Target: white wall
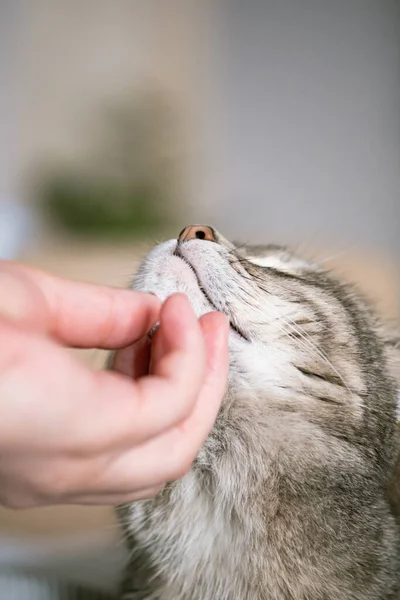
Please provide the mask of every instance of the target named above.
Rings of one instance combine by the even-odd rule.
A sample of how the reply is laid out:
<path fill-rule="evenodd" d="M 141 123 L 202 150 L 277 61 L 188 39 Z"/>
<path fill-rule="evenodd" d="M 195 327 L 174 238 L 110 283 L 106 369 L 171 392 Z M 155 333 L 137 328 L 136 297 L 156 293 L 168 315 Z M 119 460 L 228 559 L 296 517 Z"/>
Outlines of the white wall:
<path fill-rule="evenodd" d="M 13 195 L 19 164 L 18 136 L 19 130 L 18 122 L 20 115 L 19 80 L 20 42 L 19 33 L 19 7 L 17 2 L 0 2 L 0 196 L 1 200 Z"/>
<path fill-rule="evenodd" d="M 145 77 L 154 76 L 177 93 L 183 120 L 187 119 L 193 195 L 197 202 L 193 218 L 197 221 L 211 221 L 228 234 L 252 239 L 313 238 L 380 248 L 398 256 L 400 252 L 400 68 L 399 9 L 395 0 L 208 0 L 112 0 L 2 0 L 0 6 L 0 180 L 4 195 L 15 186 L 15 172 L 24 173 L 39 157 L 80 153 L 96 103 L 102 97 L 115 94 Z"/>
<path fill-rule="evenodd" d="M 210 32 L 208 43 L 208 70 L 203 87 L 202 106 L 203 126 L 207 134 L 208 160 L 203 162 L 198 195 L 205 201 L 204 218 L 214 213 L 217 224 L 235 235 L 258 239 L 287 237 L 363 245 L 400 255 L 400 26 L 398 3 L 388 0 L 281 0 L 277 3 L 270 0 L 221 0 L 215 3 L 208 1 Z"/>
<path fill-rule="evenodd" d="M 44 160 L 65 156 L 78 157 L 95 138 L 96 113 L 109 101 L 148 83 L 162 86 L 182 108 L 182 117 L 190 121 L 184 113 L 190 104 L 191 84 L 190 22 L 194 22 L 191 16 L 191 5 L 183 0 L 111 0 L 3 0 L 0 4 L 0 179 L 8 189 L 11 185 L 11 170 L 16 171 L 21 184 L 21 177 Z M 17 139 L 16 150 L 11 158 L 10 142 Z"/>

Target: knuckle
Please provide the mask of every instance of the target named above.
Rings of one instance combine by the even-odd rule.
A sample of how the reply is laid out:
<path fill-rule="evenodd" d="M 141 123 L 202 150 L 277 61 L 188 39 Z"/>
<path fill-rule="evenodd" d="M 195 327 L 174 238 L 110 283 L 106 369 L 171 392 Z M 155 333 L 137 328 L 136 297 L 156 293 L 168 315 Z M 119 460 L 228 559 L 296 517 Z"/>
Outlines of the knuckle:
<path fill-rule="evenodd" d="M 66 478 L 62 476 L 55 474 L 53 476 L 50 474 L 47 476 L 41 477 L 40 481 L 36 482 L 34 486 L 34 491 L 37 497 L 44 501 L 49 500 L 55 500 L 63 497 L 66 493 L 68 489 Z"/>
<path fill-rule="evenodd" d="M 58 466 L 57 468 L 49 468 L 36 479 L 32 485 L 33 492 L 38 499 L 43 502 L 54 501 L 58 501 L 70 495 L 73 491 L 77 483 L 77 479 L 74 472 L 78 468 L 73 468 L 72 466 L 63 464 Z"/>
<path fill-rule="evenodd" d="M 192 453 L 182 452 L 172 458 L 170 469 L 169 473 L 170 475 L 169 479 L 176 480 L 183 478 L 189 472 L 191 468 L 193 463 L 194 457 Z"/>
<path fill-rule="evenodd" d="M 17 485 L 13 485 L 12 482 L 8 482 L 7 486 L 2 491 L 0 498 L 0 505 L 8 509 L 19 510 L 27 509 L 39 506 L 42 502 L 30 483 L 23 485 L 20 481 Z"/>
<path fill-rule="evenodd" d="M 183 392 L 179 394 L 176 410 L 176 422 L 179 423 L 188 419 L 191 415 L 194 409 L 197 398 L 197 394 L 195 392 L 191 393 Z"/>

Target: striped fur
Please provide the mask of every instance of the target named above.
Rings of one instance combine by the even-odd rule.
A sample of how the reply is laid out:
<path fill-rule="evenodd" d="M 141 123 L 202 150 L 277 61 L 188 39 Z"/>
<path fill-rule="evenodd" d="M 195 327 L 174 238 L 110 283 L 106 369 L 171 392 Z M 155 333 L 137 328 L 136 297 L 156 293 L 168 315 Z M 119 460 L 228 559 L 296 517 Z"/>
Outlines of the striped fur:
<path fill-rule="evenodd" d="M 227 393 L 214 428 L 185 478 L 170 484 L 155 499 L 117 508 L 132 553 L 120 596 L 125 600 L 383 600 L 396 598 L 400 577 L 398 528 L 388 497 L 388 487 L 397 457 L 396 431 L 397 357 L 396 344 L 382 333 L 382 326 L 368 305 L 352 288 L 335 280 L 328 273 L 276 246 L 236 248 L 216 232 L 217 243 L 194 239 L 178 245 L 175 239 L 155 247 L 139 267 L 132 288 L 155 293 L 162 300 L 178 290 L 187 294 L 198 316 L 218 308 L 230 317 L 230 373 Z"/>

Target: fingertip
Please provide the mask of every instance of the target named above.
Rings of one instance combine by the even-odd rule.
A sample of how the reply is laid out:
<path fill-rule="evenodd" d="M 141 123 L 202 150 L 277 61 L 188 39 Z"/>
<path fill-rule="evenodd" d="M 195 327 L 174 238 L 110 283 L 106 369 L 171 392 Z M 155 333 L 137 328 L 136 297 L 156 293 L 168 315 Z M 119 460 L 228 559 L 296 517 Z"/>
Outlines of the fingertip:
<path fill-rule="evenodd" d="M 135 296 L 135 300 L 140 298 L 143 307 L 146 312 L 147 325 L 149 329 L 155 322 L 159 316 L 162 305 L 161 301 L 155 294 L 151 293 L 137 291 L 133 291 Z M 127 292 L 132 294 L 132 290 Z"/>
<path fill-rule="evenodd" d="M 183 293 L 179 292 L 171 295 L 166 299 L 162 306 L 162 311 L 163 313 L 172 311 L 173 313 L 183 317 L 184 319 L 186 315 L 194 316 L 194 312 L 191 306 L 188 296 Z"/>
<path fill-rule="evenodd" d="M 197 331 L 200 335 L 200 330 L 197 318 L 187 296 L 182 293 L 176 293 L 167 298 L 161 309 L 160 318 L 161 328 L 164 322 L 166 326 L 165 330 L 176 338 L 184 336 L 184 338 L 193 336 Z"/>
<path fill-rule="evenodd" d="M 227 316 L 218 312 L 213 312 L 205 314 L 200 320 L 200 324 L 207 346 L 215 347 L 218 352 L 228 347 L 229 328 L 230 326 L 229 320 Z"/>
<path fill-rule="evenodd" d="M 223 338 L 227 338 L 229 333 L 229 325 L 230 325 L 228 317 L 224 313 L 213 311 L 214 312 L 207 313 L 200 318 L 200 323 L 204 334 L 211 332 L 212 333 L 216 332 L 220 336 Z"/>
<path fill-rule="evenodd" d="M 214 312 L 204 315 L 200 320 L 200 324 L 203 334 L 207 351 L 207 366 L 209 371 L 216 371 L 220 373 L 227 372 L 229 356 L 228 348 L 229 328 L 229 319 L 223 313 Z"/>
<path fill-rule="evenodd" d="M 151 292 L 146 292 L 136 291 L 135 289 L 135 294 L 139 295 L 146 299 L 150 308 L 154 309 L 155 311 L 159 311 L 162 305 L 161 301 L 155 293 Z"/>

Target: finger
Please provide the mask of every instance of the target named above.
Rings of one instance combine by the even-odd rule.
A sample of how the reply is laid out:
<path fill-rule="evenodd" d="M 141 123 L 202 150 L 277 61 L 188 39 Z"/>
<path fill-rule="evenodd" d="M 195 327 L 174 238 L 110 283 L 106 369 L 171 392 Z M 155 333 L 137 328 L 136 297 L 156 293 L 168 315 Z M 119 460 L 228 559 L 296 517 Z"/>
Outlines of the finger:
<path fill-rule="evenodd" d="M 213 426 L 226 390 L 229 364 L 228 349 L 228 333 L 229 325 L 227 319 L 222 315 L 215 313 L 210 313 L 200 320 L 205 337 L 207 349 L 207 373 L 193 413 L 183 422 L 163 435 L 134 450 L 131 455 L 121 459 L 121 471 L 129 472 L 129 464 L 136 464 L 135 475 L 140 486 L 144 487 L 156 483 L 178 479 L 188 471 L 200 448 Z"/>
<path fill-rule="evenodd" d="M 24 332 L 9 324 L 3 325 L 1 333 L 2 341 L 8 348 L 6 362 L 0 383 L 2 396 L 13 398 L 12 409 L 2 416 L 3 429 L 9 442 L 13 444 L 13 433 L 19 428 L 19 443 L 31 443 L 31 431 L 41 432 L 38 443 L 65 449 L 81 454 L 103 452 L 106 447 L 118 448 L 123 444 L 131 447 L 148 439 L 175 425 L 187 417 L 192 411 L 203 380 L 205 365 L 205 347 L 200 325 L 185 297 L 179 295 L 168 299 L 160 314 L 161 326 L 170 332 L 165 334 L 169 345 L 168 351 L 155 366 L 155 374 L 142 378 L 135 382 L 117 373 L 90 371 L 82 363 L 46 338 Z"/>
<path fill-rule="evenodd" d="M 159 340 L 163 340 L 164 351 L 153 366 L 153 375 L 139 379 L 135 384 L 139 399 L 130 401 L 132 420 L 130 421 L 127 413 L 121 413 L 125 426 L 130 427 L 124 437 L 126 444 L 132 446 L 133 442 L 140 444 L 161 434 L 171 428 L 179 425 L 184 429 L 191 420 L 186 421 L 197 405 L 193 417 L 202 421 L 196 424 L 196 429 L 190 437 L 195 447 L 199 446 L 214 422 L 227 383 L 228 363 L 228 343 L 229 323 L 227 318 L 219 313 L 210 313 L 202 317 L 198 322 L 185 297 L 178 293 L 166 301 L 160 314 Z M 166 478 L 162 476 L 151 483 L 158 483 Z M 204 350 L 206 350 L 206 374 L 204 368 Z M 108 374 L 98 373 L 99 379 Z M 106 395 L 106 387 L 102 385 L 102 391 Z M 110 392 L 110 397 L 115 397 L 115 393 Z"/>
<path fill-rule="evenodd" d="M 33 475 L 33 496 L 29 501 L 30 505 L 53 503 L 59 501 L 64 503 L 107 504 L 118 504 L 155 496 L 164 487 L 166 482 L 182 477 L 190 467 L 200 447 L 213 425 L 226 385 L 227 363 L 227 320 L 220 315 L 210 314 L 199 320 L 206 341 L 208 361 L 207 374 L 195 409 L 192 416 L 179 426 L 148 442 L 127 452 L 109 457 L 103 453 L 97 458 L 87 460 L 77 459 L 69 460 L 61 470 L 57 462 L 57 455 L 53 453 L 54 459 L 49 461 L 47 469 L 39 473 L 33 468 L 29 470 Z"/>
<path fill-rule="evenodd" d="M 125 347 L 144 335 L 156 322 L 160 307 L 160 301 L 153 295 L 130 290 L 122 290 L 106 286 L 71 281 L 53 276 L 32 268 L 7 262 L 0 262 L 0 314 L 26 324 L 33 330 L 46 332 L 62 343 L 70 346 L 107 348 L 112 349 Z"/>
<path fill-rule="evenodd" d="M 65 451 L 80 456 L 133 447 L 179 424 L 192 413 L 203 382 L 205 366 L 205 353 L 204 340 L 199 323 L 185 297 L 176 294 L 164 304 L 160 317 L 161 322 L 170 333 L 166 334 L 169 350 L 155 366 L 155 374 L 134 382 L 118 373 L 90 371 L 75 358 L 44 338 L 24 333 L 11 326 L 2 331 L 2 341 L 9 347 L 8 360 L 14 363 L 8 366 L 1 378 L 1 394 L 12 399 L 12 410 L 6 410 L 2 416 L 4 444 L 15 445 L 15 431 L 18 431 L 19 447 L 37 445 Z"/>
<path fill-rule="evenodd" d="M 47 493 L 39 493 L 35 490 L 32 491 L 27 485 L 15 486 L 11 482 L 7 491 L 2 495 L 1 500 L 2 505 L 10 509 L 29 509 L 38 507 L 53 506 L 59 504 L 65 505 L 69 504 L 74 505 L 97 505 L 116 506 L 125 504 L 154 498 L 161 492 L 165 484 L 155 487 L 118 494 L 107 493 L 91 494 L 71 494 L 59 495 L 50 491 Z"/>
<path fill-rule="evenodd" d="M 206 359 L 204 341 L 200 325 L 186 297 L 181 294 L 176 294 L 167 299 L 161 310 L 159 331 L 164 341 L 165 351 L 153 365 L 153 373 L 134 382 L 122 378 L 116 373 L 99 372 L 95 374 L 97 385 L 91 394 L 98 398 L 96 423 L 92 428 L 92 435 L 88 434 L 90 439 L 101 426 L 101 418 L 99 412 L 104 408 L 105 414 L 103 428 L 107 430 L 110 440 L 117 440 L 130 446 L 141 443 L 171 427 L 188 417 L 193 408 L 203 381 Z M 109 398 L 115 398 L 121 405 L 110 406 Z M 107 414 L 111 409 L 114 413 L 112 420 Z M 120 391 L 119 397 L 115 394 L 117 384 Z"/>
<path fill-rule="evenodd" d="M 200 320 L 206 341 L 208 353 L 208 366 L 206 378 L 193 413 L 187 420 L 163 434 L 135 448 L 117 456 L 106 464 L 100 461 L 94 473 L 89 477 L 85 474 L 84 480 L 94 494 L 104 495 L 106 493 L 119 496 L 129 494 L 132 487 L 143 488 L 163 487 L 166 481 L 176 480 L 185 475 L 214 424 L 226 387 L 228 367 L 228 351 L 227 347 L 228 329 L 227 319 L 215 313 L 205 316 Z"/>
<path fill-rule="evenodd" d="M 49 317 L 49 310 L 43 294 L 26 273 L 8 262 L 0 261 L 0 314 L 1 318 L 20 323 L 27 329 L 42 331 L 46 330 Z"/>
<path fill-rule="evenodd" d="M 138 391 L 143 399 L 142 408 L 148 419 L 153 420 L 153 434 L 158 433 L 185 418 L 190 414 L 196 401 L 204 378 L 206 359 L 204 340 L 200 325 L 186 297 L 181 294 L 177 294 L 167 299 L 160 313 L 160 324 L 154 340 L 151 355 L 149 370 L 150 375 L 137 380 Z"/>

